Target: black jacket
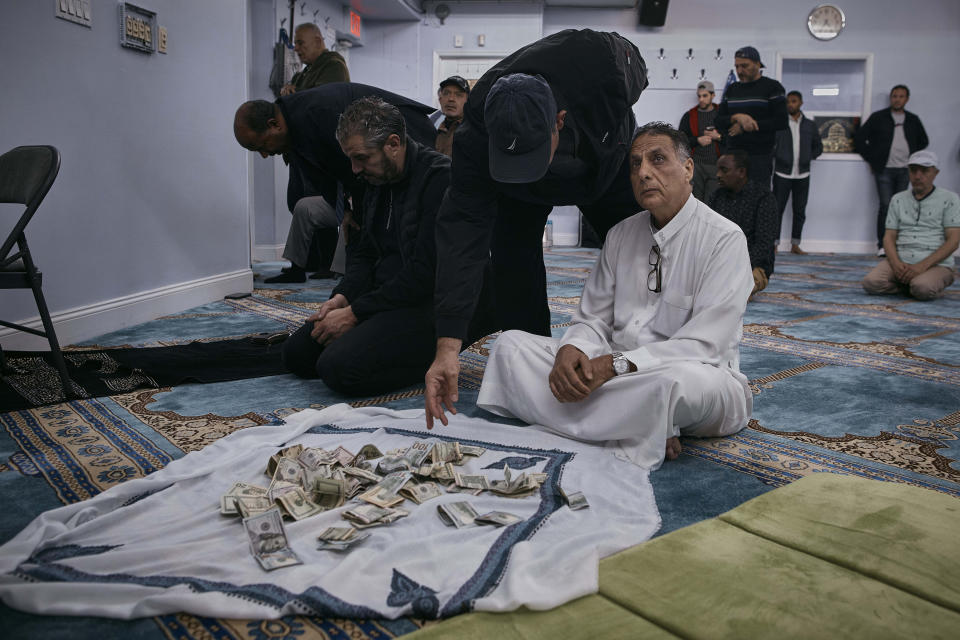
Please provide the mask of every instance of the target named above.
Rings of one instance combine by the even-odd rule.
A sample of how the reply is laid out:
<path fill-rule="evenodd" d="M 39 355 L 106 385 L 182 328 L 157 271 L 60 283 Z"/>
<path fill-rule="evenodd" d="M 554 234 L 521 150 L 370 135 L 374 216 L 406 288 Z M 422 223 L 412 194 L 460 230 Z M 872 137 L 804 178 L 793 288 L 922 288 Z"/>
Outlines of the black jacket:
<path fill-rule="evenodd" d="M 892 115 L 892 111 L 889 107 L 873 113 L 855 135 L 855 150 L 869 163 L 872 172 L 877 173 L 883 171 L 887 163 L 894 136 L 895 124 Z M 928 146 L 928 138 L 920 119 L 913 112 L 905 111 L 904 134 L 911 154 Z"/>
<path fill-rule="evenodd" d="M 804 173 L 809 171 L 811 161 L 821 155 L 823 150 L 822 141 L 813 121 L 801 115 L 799 131 L 800 147 L 798 162 L 798 173 Z M 787 130 L 777 130 L 775 148 L 775 171 L 786 174 L 791 174 L 793 166 L 793 136 L 788 124 Z"/>
<path fill-rule="evenodd" d="M 749 82 L 735 82 L 727 88 L 720 103 L 715 121 L 716 128 L 723 136 L 721 142 L 727 150 L 741 149 L 752 155 L 771 154 L 775 141 L 775 132 L 788 127 L 784 88 L 777 80 L 761 75 L 757 80 Z M 732 122 L 732 114 L 743 113 L 755 119 L 758 125 L 758 131 L 746 132 L 733 136 L 727 134 Z"/>
<path fill-rule="evenodd" d="M 394 93 L 360 83 L 330 83 L 281 97 L 277 101 L 288 127 L 292 149 L 288 157 L 291 166 L 287 194 L 288 208 L 292 211 L 297 201 L 304 196 L 321 195 L 332 205 L 336 204 L 338 182 L 342 183 L 346 192 L 356 192 L 359 185 L 352 172 L 349 161 L 342 151 L 335 137 L 335 132 L 340 114 L 356 99 L 368 96 L 376 96 L 399 108 L 405 120 L 408 135 L 420 143 L 432 147 L 437 133 L 427 117 L 434 109 Z"/>
<path fill-rule="evenodd" d="M 451 186 L 437 220 L 438 275 L 436 299 L 438 336 L 463 338 L 480 288 L 482 271 L 488 259 L 499 195 L 503 194 L 525 202 L 559 205 L 589 204 L 600 199 L 609 188 L 626 158 L 636 124 L 632 107 L 647 84 L 646 67 L 637 47 L 618 34 L 586 30 L 562 30 L 517 51 L 486 72 L 469 94 L 463 120 L 454 137 Z M 500 77 L 518 72 L 541 75 L 550 86 L 559 110 L 567 110 L 560 146 L 546 175 L 537 182 L 526 184 L 505 184 L 494 181 L 489 174 L 488 137 L 484 122 L 484 104 L 490 88 Z"/>
<path fill-rule="evenodd" d="M 433 297 L 436 273 L 436 249 L 434 235 L 436 215 L 450 180 L 450 158 L 420 144 L 408 137 L 403 178 L 397 183 L 366 187 L 357 213 L 362 224 L 359 240 L 352 242 L 347 255 L 346 273 L 331 295 L 343 294 L 351 305 L 353 312 L 360 321 L 376 313 L 394 309 L 429 305 Z M 402 203 L 392 211 L 392 225 L 396 234 L 402 268 L 387 281 L 376 285 L 375 276 L 378 263 L 386 257 L 372 230 L 378 204 L 387 200 L 381 197 L 386 189 L 392 192 L 391 203 Z"/>

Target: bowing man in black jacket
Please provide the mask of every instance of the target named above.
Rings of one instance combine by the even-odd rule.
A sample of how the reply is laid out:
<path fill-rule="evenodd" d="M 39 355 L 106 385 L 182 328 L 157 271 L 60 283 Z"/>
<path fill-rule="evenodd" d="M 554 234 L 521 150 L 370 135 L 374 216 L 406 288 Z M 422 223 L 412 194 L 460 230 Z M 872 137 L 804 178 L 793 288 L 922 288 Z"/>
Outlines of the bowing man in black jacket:
<path fill-rule="evenodd" d="M 348 253 L 345 275 L 328 300 L 283 345 L 283 361 L 292 372 L 303 377 L 320 377 L 331 389 L 349 395 L 372 395 L 421 382 L 433 355 L 436 335 L 433 320 L 433 298 L 436 268 L 435 217 L 450 180 L 450 158 L 411 140 L 399 109 L 373 96 L 359 99 L 343 112 L 335 135 L 353 173 L 367 185 L 356 209 L 362 221 L 360 236 Z M 468 329 L 468 344 L 486 334 L 492 328 L 487 316 L 490 306 L 484 297 Z"/>
<path fill-rule="evenodd" d="M 334 135 L 340 114 L 356 99 L 367 96 L 375 96 L 399 108 L 411 137 L 422 144 L 432 146 L 437 132 L 428 118 L 432 108 L 394 93 L 360 83 L 331 83 L 278 98 L 276 103 L 260 100 L 246 102 L 237 110 L 234 125 L 235 138 L 242 146 L 263 156 L 282 154 L 290 165 L 287 199 L 289 209 L 294 216 L 283 254 L 291 263 L 291 268 L 267 282 L 303 282 L 313 233 L 319 228 L 337 228 L 345 212 L 345 198 L 349 196 L 359 197 L 360 187 Z M 324 246 L 323 251 L 328 260 L 332 256 L 333 246 Z"/>
<path fill-rule="evenodd" d="M 438 269 L 436 303 L 437 355 L 426 377 L 427 427 L 432 427 L 434 417 L 446 423 L 441 401 L 448 411 L 455 411 L 459 370 L 457 354 L 462 347 L 488 257 L 492 257 L 498 329 L 518 329 L 541 335 L 550 335 L 550 315 L 546 299 L 546 279 L 541 240 L 546 219 L 554 205 L 577 205 L 601 237 L 616 223 L 637 212 L 626 160 L 636 122 L 631 108 L 647 84 L 645 64 L 636 46 L 616 33 L 570 29 L 548 36 L 513 53 L 484 74 L 471 91 L 453 144 L 451 185 L 437 218 Z"/>

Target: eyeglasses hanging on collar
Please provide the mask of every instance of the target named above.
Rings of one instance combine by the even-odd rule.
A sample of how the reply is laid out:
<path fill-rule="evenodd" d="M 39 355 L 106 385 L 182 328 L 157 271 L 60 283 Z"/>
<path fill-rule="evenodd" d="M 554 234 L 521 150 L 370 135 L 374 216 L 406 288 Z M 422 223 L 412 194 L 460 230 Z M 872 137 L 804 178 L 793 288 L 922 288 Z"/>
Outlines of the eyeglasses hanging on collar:
<path fill-rule="evenodd" d="M 652 244 L 648 259 L 648 263 L 652 268 L 648 274 L 647 279 L 647 286 L 649 291 L 656 293 L 661 293 L 662 277 L 661 266 L 662 262 L 662 258 L 659 246 L 656 244 Z"/>

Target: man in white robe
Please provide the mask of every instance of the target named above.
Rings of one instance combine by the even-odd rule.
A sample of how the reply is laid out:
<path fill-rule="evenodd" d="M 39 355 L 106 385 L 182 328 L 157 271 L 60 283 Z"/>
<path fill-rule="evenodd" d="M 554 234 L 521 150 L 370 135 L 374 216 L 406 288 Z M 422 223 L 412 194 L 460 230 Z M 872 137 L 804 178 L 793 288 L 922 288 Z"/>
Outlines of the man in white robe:
<path fill-rule="evenodd" d="M 742 319 L 753 284 L 746 239 L 739 227 L 693 197 L 690 182 L 694 169 L 685 137 L 665 123 L 652 123 L 637 130 L 630 153 L 632 187 L 637 201 L 645 210 L 614 226 L 582 294 L 580 307 L 562 340 L 508 330 L 497 339 L 484 375 L 477 406 L 500 415 L 517 418 L 578 440 L 606 441 L 637 464 L 652 470 L 680 453 L 679 435 L 705 437 L 729 435 L 743 429 L 752 414 L 752 396 L 745 376 L 739 370 L 739 345 L 742 334 Z"/>

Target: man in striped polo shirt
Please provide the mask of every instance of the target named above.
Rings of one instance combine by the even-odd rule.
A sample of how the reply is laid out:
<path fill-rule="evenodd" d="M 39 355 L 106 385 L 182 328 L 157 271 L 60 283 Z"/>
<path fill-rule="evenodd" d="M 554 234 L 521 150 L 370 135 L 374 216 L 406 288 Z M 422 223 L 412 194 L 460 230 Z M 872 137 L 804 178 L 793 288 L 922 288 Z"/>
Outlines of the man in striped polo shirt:
<path fill-rule="evenodd" d="M 739 81 L 731 84 L 726 90 L 718 110 L 715 126 L 723 135 L 722 142 L 727 150 L 743 149 L 749 156 L 749 173 L 751 180 L 769 190 L 771 183 L 773 149 L 775 144 L 776 131 L 788 128 L 788 121 L 784 87 L 777 81 L 761 75 L 762 64 L 758 50 L 747 45 L 735 52 L 735 68 Z"/>

